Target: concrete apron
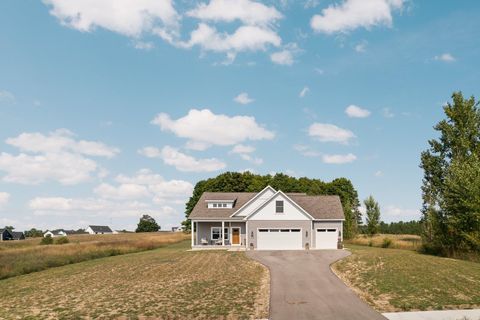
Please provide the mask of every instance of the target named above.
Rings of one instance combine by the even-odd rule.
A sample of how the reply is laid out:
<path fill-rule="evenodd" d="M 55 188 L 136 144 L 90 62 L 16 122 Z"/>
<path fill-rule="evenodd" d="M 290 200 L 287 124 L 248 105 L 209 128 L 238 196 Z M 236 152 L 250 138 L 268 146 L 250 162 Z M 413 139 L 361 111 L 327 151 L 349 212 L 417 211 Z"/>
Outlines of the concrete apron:
<path fill-rule="evenodd" d="M 473 309 L 469 310 L 449 310 L 429 311 L 407 312 L 387 313 L 383 313 L 383 316 L 390 320 L 480 320 L 480 309 Z"/>

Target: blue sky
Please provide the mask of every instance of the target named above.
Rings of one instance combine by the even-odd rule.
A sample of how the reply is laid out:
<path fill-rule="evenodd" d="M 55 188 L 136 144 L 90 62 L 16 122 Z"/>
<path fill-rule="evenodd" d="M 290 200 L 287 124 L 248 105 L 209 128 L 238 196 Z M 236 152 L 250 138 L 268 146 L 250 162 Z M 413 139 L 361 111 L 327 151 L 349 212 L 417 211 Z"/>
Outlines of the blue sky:
<path fill-rule="evenodd" d="M 393 221 L 419 218 L 421 171 L 418 166 L 420 152 L 427 147 L 427 140 L 435 136 L 432 126 L 443 117 L 442 106 L 456 89 L 478 97 L 480 41 L 479 3 L 475 1 L 342 0 L 272 1 L 265 2 L 222 0 L 186 1 L 150 0 L 138 1 L 116 0 L 89 1 L 47 0 L 43 1 L 2 1 L 0 8 L 0 225 L 14 225 L 17 229 L 62 227 L 79 228 L 91 224 L 109 224 L 118 229 L 133 229 L 141 213 L 150 213 L 165 228 L 177 225 L 184 217 L 184 205 L 196 181 L 227 171 L 249 170 L 262 174 L 278 172 L 327 180 L 344 176 L 352 180 L 362 200 L 371 193 L 380 203 L 384 221 Z"/>

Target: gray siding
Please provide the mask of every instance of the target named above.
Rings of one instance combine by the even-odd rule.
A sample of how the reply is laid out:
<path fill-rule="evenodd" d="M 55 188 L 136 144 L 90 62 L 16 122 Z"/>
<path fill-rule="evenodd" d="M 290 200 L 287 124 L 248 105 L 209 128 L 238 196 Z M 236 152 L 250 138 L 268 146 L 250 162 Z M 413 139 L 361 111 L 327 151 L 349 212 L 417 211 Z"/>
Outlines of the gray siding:
<path fill-rule="evenodd" d="M 282 221 L 268 220 L 250 220 L 246 223 L 248 223 L 249 240 L 248 243 L 249 249 L 252 243 L 255 250 L 257 247 L 257 228 L 298 228 L 302 229 L 302 246 L 304 249 L 307 243 L 311 249 L 311 233 L 312 221 L 308 220 L 296 221 L 298 220 L 286 220 Z"/>
<path fill-rule="evenodd" d="M 196 222 L 197 226 L 196 239 L 195 243 L 199 245 L 201 244 L 201 239 L 204 238 L 210 243 L 211 239 L 211 227 L 221 227 L 222 223 L 220 222 Z M 245 232 L 245 222 L 225 222 L 224 227 L 226 228 L 235 227 L 240 227 L 240 235 L 241 245 L 245 245 L 246 241 L 245 240 L 246 237 Z M 224 242 L 226 245 L 230 244 L 229 241 Z"/>
<path fill-rule="evenodd" d="M 338 232 L 343 232 L 342 227 L 342 222 L 340 221 L 315 221 L 313 222 L 312 239 L 312 244 L 311 248 L 315 248 L 316 246 L 316 229 L 319 228 L 323 228 L 327 229 L 331 228 L 335 228 L 340 231 Z M 341 235 L 341 233 L 339 233 L 339 238 Z"/>

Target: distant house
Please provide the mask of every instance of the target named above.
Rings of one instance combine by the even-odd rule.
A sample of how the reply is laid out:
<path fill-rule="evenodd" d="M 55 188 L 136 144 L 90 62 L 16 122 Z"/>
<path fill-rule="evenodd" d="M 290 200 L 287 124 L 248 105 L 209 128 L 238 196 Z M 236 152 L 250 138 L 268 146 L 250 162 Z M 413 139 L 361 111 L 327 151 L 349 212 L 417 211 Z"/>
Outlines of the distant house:
<path fill-rule="evenodd" d="M 13 241 L 14 240 L 25 240 L 25 234 L 22 232 L 18 232 L 12 231 L 11 233 Z"/>
<path fill-rule="evenodd" d="M 179 226 L 177 227 L 172 227 L 172 232 L 180 232 L 184 231 L 184 227 L 183 226 Z"/>
<path fill-rule="evenodd" d="M 90 225 L 85 231 L 90 234 L 112 234 L 114 233 L 110 227 L 108 226 L 100 226 Z"/>
<path fill-rule="evenodd" d="M 7 229 L 0 229 L 0 241 L 12 240 L 13 238 L 12 233 Z"/>
<path fill-rule="evenodd" d="M 64 232 L 68 235 L 85 235 L 89 233 L 82 229 L 78 230 L 64 230 Z"/>
<path fill-rule="evenodd" d="M 57 229 L 55 230 L 47 230 L 44 234 L 44 235 L 42 236 L 47 237 L 49 236 L 53 238 L 56 237 L 60 237 L 67 236 L 67 233 L 62 229 Z"/>

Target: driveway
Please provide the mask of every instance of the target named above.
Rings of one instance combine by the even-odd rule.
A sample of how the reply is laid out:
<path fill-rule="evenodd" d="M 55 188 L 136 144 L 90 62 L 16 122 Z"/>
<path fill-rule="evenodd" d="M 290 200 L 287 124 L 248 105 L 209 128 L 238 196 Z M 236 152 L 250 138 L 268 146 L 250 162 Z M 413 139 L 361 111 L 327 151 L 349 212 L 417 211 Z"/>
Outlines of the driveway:
<path fill-rule="evenodd" d="M 349 251 L 339 250 L 313 250 L 309 251 L 247 251 L 248 256 L 267 266 L 270 270 L 271 278 L 270 319 L 274 320 L 289 319 L 298 319 L 375 320 L 383 320 L 387 319 L 366 304 L 340 280 L 336 277 L 330 269 L 330 264 L 337 260 L 349 255 Z"/>

